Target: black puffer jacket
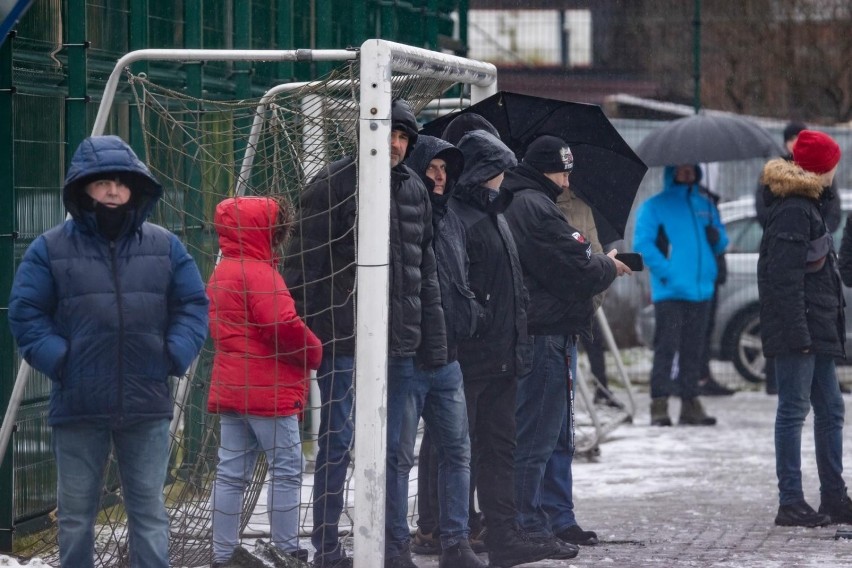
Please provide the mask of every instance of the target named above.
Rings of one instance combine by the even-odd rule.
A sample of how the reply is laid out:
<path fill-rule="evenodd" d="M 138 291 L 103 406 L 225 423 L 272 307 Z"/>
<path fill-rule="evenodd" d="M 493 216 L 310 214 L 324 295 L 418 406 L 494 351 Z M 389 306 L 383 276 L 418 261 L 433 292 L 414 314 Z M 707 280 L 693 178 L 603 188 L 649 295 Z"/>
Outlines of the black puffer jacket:
<path fill-rule="evenodd" d="M 300 215 L 289 250 L 285 280 L 296 302 L 299 313 L 305 316 L 310 327 L 325 344 L 334 343 L 327 352 L 354 356 L 354 307 L 356 207 L 355 191 L 357 174 L 354 159 L 347 157 L 328 165 L 320 171 L 300 196 Z M 446 335 L 432 242 L 431 206 L 424 185 L 407 166 L 399 165 L 391 170 L 390 287 L 389 355 L 404 357 L 414 356 L 420 346 L 426 365 L 440 365 L 446 363 Z"/>
<path fill-rule="evenodd" d="M 512 194 L 502 189 L 496 195 L 482 184 L 517 164 L 514 154 L 494 136 L 482 131 L 475 131 L 466 135 L 458 144 L 464 155 L 466 165 L 450 203 L 450 209 L 457 214 L 465 228 L 470 266 L 469 274 L 471 288 L 485 309 L 484 322 L 473 338 L 461 342 L 459 346 L 459 359 L 466 380 L 488 379 L 516 376 L 527 371 L 531 361 L 531 345 L 528 337 L 526 315 L 526 291 L 523 284 L 523 276 L 515 242 L 503 213 L 511 201 Z"/>
<path fill-rule="evenodd" d="M 820 207 L 819 199 L 824 189 L 818 177 L 783 159 L 767 162 L 761 180 L 771 191 L 767 206 L 767 220 L 761 245 L 758 266 L 758 279 L 763 350 L 767 357 L 806 351 L 834 356 L 844 356 L 845 329 L 844 304 L 835 254 Z"/>
<path fill-rule="evenodd" d="M 556 204 L 556 199 L 563 190 L 543 174 L 527 164 L 521 164 L 506 176 L 503 186 L 514 194 L 514 199 L 505 214 L 516 240 L 530 301 L 527 317 L 529 333 L 533 335 L 567 335 L 580 334 L 591 338 L 591 319 L 594 313 L 593 296 L 608 288 L 617 275 L 614 262 L 602 253 L 591 254 L 591 242 L 569 224 Z"/>
<path fill-rule="evenodd" d="M 465 162 L 460 150 L 441 139 L 420 134 L 416 147 L 407 159 L 406 164 L 419 175 L 428 189 L 432 207 L 432 222 L 434 230 L 433 246 L 435 251 L 442 303 L 447 331 L 448 361 L 455 361 L 457 357 L 457 345 L 459 341 L 473 336 L 485 314 L 470 287 L 468 275 L 469 261 L 466 249 L 467 241 L 464 226 L 456 213 L 449 209 L 448 202 Z M 434 192 L 434 182 L 425 174 L 432 159 L 441 159 L 446 162 L 447 170 L 446 186 L 442 195 Z"/>

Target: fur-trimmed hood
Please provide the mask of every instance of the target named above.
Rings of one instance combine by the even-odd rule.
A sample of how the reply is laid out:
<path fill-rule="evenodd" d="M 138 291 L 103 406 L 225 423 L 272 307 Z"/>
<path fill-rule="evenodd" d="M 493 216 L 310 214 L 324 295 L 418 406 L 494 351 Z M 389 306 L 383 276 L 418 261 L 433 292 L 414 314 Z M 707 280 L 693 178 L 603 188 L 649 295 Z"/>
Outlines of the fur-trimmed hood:
<path fill-rule="evenodd" d="M 768 186 L 773 196 L 780 198 L 792 196 L 799 196 L 817 200 L 819 199 L 824 189 L 820 175 L 809 172 L 792 162 L 780 158 L 769 161 L 764 167 L 761 177 L 761 184 Z"/>

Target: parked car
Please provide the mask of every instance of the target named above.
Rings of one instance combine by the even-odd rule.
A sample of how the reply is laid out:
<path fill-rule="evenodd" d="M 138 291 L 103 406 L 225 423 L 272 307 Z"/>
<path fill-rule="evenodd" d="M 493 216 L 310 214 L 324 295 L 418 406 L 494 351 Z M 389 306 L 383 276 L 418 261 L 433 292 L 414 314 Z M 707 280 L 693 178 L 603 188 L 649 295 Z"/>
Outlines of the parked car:
<path fill-rule="evenodd" d="M 719 204 L 721 219 L 725 226 L 730 241 L 726 256 L 728 271 L 727 282 L 719 288 L 715 327 L 710 339 L 711 358 L 732 362 L 738 372 L 748 381 L 760 382 L 765 380 L 765 363 L 760 335 L 759 305 L 757 279 L 757 265 L 759 249 L 763 231 L 756 217 L 753 196 Z M 641 308 L 636 320 L 636 330 L 639 340 L 648 347 L 653 347 L 654 323 L 653 304 Z M 852 190 L 840 190 L 842 214 L 840 227 L 834 233 L 835 250 L 839 250 L 840 241 L 847 215 L 852 211 Z M 852 337 L 852 289 L 843 287 L 846 301 L 847 343 Z"/>

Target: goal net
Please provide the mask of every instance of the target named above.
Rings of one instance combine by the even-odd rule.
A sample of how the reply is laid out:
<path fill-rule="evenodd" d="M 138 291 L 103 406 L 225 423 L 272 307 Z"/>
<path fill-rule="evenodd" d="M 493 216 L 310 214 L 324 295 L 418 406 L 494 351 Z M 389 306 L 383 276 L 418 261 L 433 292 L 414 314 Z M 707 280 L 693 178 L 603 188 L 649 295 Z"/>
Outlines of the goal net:
<path fill-rule="evenodd" d="M 206 282 L 221 256 L 214 220 L 216 205 L 233 196 L 268 196 L 292 208 L 298 217 L 301 192 L 321 168 L 345 156 L 359 156 L 359 83 L 361 60 L 342 63 L 320 80 L 277 87 L 263 97 L 241 100 L 198 99 L 153 81 L 141 73 L 124 75 L 132 89 L 144 134 L 145 156 L 141 156 L 165 188 L 164 196 L 150 220 L 178 234 L 196 261 Z M 214 351 L 210 340 L 187 375 L 174 381 L 175 417 L 171 425 L 172 443 L 168 483 L 164 490 L 170 518 L 170 555 L 172 566 L 209 566 L 212 558 L 212 516 L 217 507 L 213 492 L 220 443 L 220 415 L 207 410 Z M 310 393 L 300 424 L 302 464 L 301 497 L 294 507 L 299 519 L 299 547 L 313 551 L 309 537 L 315 525 L 311 509 L 315 498 L 315 463 L 320 412 L 320 400 L 314 372 L 308 382 Z M 96 557 L 99 566 L 129 566 L 127 528 L 116 466 L 111 462 L 96 528 Z M 269 540 L 269 512 L 281 513 L 282 504 L 270 498 L 270 471 L 262 450 L 252 470 L 252 480 L 245 488 L 239 523 L 244 545 L 251 550 L 257 539 Z M 417 114 L 456 84 L 451 72 L 440 78 L 394 73 L 391 80 L 393 98 L 407 99 Z M 344 546 L 352 546 L 356 489 L 350 464 L 343 487 L 343 513 L 338 526 Z M 24 553 L 58 565 L 56 534 L 48 531 L 32 542 Z M 409 511 L 411 525 L 416 514 L 416 466 L 411 476 Z M 301 261 L 298 255 L 281 247 L 279 270 Z M 334 354 L 342 342 L 353 338 L 340 338 L 323 345 L 325 355 Z M 245 397 L 252 397 L 252 377 L 245 376 Z M 334 305 L 342 300 L 334 296 L 318 304 Z M 354 264 L 333 267 L 335 271 L 355 270 Z M 300 313 L 309 323 L 318 313 Z M 356 432 L 361 421 L 350 415 Z M 321 247 L 334 246 L 331 237 Z M 350 197 L 358 201 L 361 190 Z M 357 281 L 350 295 L 358 293 Z"/>

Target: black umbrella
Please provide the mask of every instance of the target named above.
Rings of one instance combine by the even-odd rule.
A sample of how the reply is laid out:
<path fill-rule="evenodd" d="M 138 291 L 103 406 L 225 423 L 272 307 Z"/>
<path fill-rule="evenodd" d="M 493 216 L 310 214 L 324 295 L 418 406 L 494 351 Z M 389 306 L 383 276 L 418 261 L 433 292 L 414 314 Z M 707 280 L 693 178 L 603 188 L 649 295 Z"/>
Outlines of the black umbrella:
<path fill-rule="evenodd" d="M 574 159 L 574 168 L 571 174 L 571 186 L 594 210 L 601 242 L 606 243 L 623 238 L 626 224 L 637 191 L 647 168 L 623 139 L 597 105 L 582 104 L 501 91 L 463 110 L 439 118 L 426 124 L 421 131 L 425 134 L 440 137 L 445 127 L 458 116 L 465 113 L 475 113 L 485 118 L 497 129 L 503 142 L 521 159 L 529 143 L 537 137 L 546 134 L 560 137 L 570 146 Z"/>
<path fill-rule="evenodd" d="M 658 166 L 706 163 L 783 155 L 783 151 L 772 135 L 761 126 L 748 119 L 733 115 L 719 115 L 697 114 L 672 121 L 648 134 L 636 149 L 637 153 L 648 166 Z"/>

